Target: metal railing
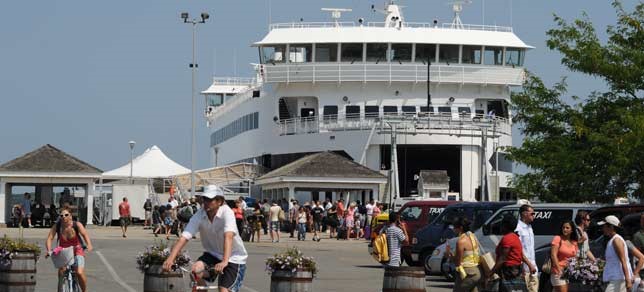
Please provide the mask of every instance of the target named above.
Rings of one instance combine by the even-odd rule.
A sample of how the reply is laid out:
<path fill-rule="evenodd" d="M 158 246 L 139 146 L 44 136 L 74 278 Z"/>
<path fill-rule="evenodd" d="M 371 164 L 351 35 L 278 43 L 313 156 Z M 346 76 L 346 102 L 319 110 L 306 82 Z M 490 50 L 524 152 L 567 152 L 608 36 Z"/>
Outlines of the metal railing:
<path fill-rule="evenodd" d="M 398 130 L 402 133 L 412 133 L 416 134 L 427 133 L 438 133 L 446 131 L 451 135 L 466 135 L 461 131 L 480 131 L 483 127 L 500 135 L 511 135 L 511 125 L 508 119 L 501 117 L 492 117 L 485 115 L 475 115 L 467 113 L 460 114 L 452 113 L 408 113 L 396 114 L 386 113 L 382 115 L 369 117 L 369 112 L 366 116 L 346 114 L 341 113 L 340 115 L 329 115 L 318 117 L 295 118 L 280 120 L 277 123 L 280 135 L 294 135 L 346 131 L 360 131 L 371 130 L 374 124 L 382 131 L 388 127 L 384 124 L 388 121 L 396 121 L 401 129 Z"/>
<path fill-rule="evenodd" d="M 512 27 L 489 25 L 463 24 L 457 27 L 450 23 L 443 23 L 439 24 L 419 22 L 403 22 L 403 28 L 424 28 L 447 29 L 470 30 L 504 32 L 511 32 L 513 31 Z M 290 23 L 275 23 L 269 25 L 269 31 L 275 29 L 307 28 L 322 28 L 345 27 L 355 27 L 357 26 L 355 22 L 292 22 Z M 368 27 L 378 27 L 385 28 L 385 22 L 369 22 L 365 25 Z"/>
<path fill-rule="evenodd" d="M 213 84 L 216 85 L 231 85 L 238 86 L 236 85 L 250 86 L 250 87 L 254 86 L 258 83 L 257 82 L 256 78 L 252 78 L 232 77 L 213 77 Z"/>
<path fill-rule="evenodd" d="M 381 64 L 369 63 L 304 63 L 264 64 L 264 82 L 275 83 L 307 82 L 427 82 L 427 65 L 422 63 L 401 63 L 395 62 L 387 63 L 383 60 Z M 480 84 L 519 85 L 523 83 L 525 76 L 524 68 L 514 68 L 506 66 L 446 64 L 436 64 L 431 66 L 431 81 L 441 83 L 454 83 L 463 84 L 467 83 Z"/>

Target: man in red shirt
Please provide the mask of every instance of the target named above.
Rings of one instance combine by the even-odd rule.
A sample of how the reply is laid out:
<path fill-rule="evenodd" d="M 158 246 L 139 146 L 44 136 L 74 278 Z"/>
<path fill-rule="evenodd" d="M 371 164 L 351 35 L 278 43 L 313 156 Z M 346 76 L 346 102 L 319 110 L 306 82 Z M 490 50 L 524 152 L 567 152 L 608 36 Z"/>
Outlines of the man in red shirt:
<path fill-rule="evenodd" d="M 122 231 L 122 235 L 125 239 L 127 237 L 126 234 L 128 225 L 130 224 L 131 216 L 130 210 L 130 206 L 126 197 L 124 197 L 122 203 L 119 204 L 120 225 Z"/>

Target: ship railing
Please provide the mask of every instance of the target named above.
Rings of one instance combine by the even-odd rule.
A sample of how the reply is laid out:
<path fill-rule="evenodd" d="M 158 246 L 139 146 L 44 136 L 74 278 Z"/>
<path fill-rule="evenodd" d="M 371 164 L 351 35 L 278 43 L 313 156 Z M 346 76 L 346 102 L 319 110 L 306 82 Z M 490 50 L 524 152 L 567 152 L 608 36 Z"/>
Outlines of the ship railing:
<path fill-rule="evenodd" d="M 424 28 L 447 29 L 474 30 L 479 31 L 508 32 L 513 32 L 512 27 L 489 25 L 465 24 L 460 24 L 457 26 L 451 23 L 443 23 L 439 24 L 420 22 L 403 22 L 403 28 Z M 302 22 L 280 23 L 269 24 L 269 31 L 275 29 L 309 28 L 322 28 L 345 27 L 351 27 L 362 26 L 355 23 L 351 21 L 349 22 Z M 365 25 L 368 27 L 379 27 L 383 28 L 387 26 L 385 22 L 369 22 Z"/>
<path fill-rule="evenodd" d="M 343 63 L 304 63 L 272 64 L 264 64 L 264 82 L 273 83 L 308 82 L 427 82 L 427 65 L 422 63 L 389 62 L 383 61 L 379 64 L 365 62 Z M 431 82 L 467 84 L 465 83 L 482 84 L 513 85 L 521 85 L 525 78 L 525 71 L 519 67 L 515 68 L 508 66 L 451 64 L 432 64 L 430 71 Z"/>
<path fill-rule="evenodd" d="M 279 120 L 277 123 L 280 135 L 294 135 L 333 132 L 354 131 L 361 131 L 370 130 L 375 123 L 380 131 L 387 130 L 391 123 L 395 123 L 398 130 L 402 133 L 411 133 L 415 134 L 430 133 L 456 135 L 465 135 L 479 132 L 486 128 L 490 134 L 503 135 L 511 135 L 511 125 L 508 119 L 502 117 L 477 114 L 461 113 L 422 113 L 388 113 L 376 116 L 353 114 L 325 115 L 320 118 L 316 116 L 310 117 L 301 117 Z"/>

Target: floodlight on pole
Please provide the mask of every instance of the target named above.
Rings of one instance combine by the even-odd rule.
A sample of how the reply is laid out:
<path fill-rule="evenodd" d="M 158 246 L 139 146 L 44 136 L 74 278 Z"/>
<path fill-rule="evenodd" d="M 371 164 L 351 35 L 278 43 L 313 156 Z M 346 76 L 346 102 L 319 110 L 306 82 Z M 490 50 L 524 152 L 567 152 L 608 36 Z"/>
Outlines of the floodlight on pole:
<path fill-rule="evenodd" d="M 130 169 L 130 183 L 133 183 L 133 150 L 135 146 L 136 142 L 134 141 L 129 141 L 128 143 L 131 151 Z"/>
<path fill-rule="evenodd" d="M 201 20 L 197 20 L 196 18 L 190 19 L 189 12 L 182 12 L 180 16 L 183 20 L 184 23 L 192 24 L 192 62 L 189 66 L 192 71 L 192 87 L 191 91 L 192 109 L 192 115 L 191 122 L 192 126 L 191 143 L 191 197 L 195 196 L 195 186 L 196 144 L 196 120 L 195 122 L 196 114 L 195 87 L 195 83 L 196 69 L 198 66 L 196 62 L 196 28 L 198 23 L 204 23 L 210 17 L 208 13 L 204 12 L 200 14 Z"/>

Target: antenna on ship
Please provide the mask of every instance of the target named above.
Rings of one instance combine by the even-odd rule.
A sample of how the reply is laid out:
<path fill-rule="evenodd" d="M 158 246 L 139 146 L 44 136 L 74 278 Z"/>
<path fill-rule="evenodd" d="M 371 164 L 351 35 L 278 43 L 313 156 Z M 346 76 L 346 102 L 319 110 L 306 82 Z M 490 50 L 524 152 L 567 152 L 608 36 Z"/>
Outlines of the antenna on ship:
<path fill-rule="evenodd" d="M 452 9 L 454 13 L 454 17 L 451 26 L 452 29 L 463 29 L 464 27 L 462 22 L 460 18 L 460 15 L 463 9 L 463 5 L 466 4 L 471 4 L 471 0 L 464 0 L 460 1 L 456 1 L 450 2 L 448 4 L 452 5 Z"/>
<path fill-rule="evenodd" d="M 386 5 L 386 9 L 382 10 L 380 9 L 376 9 L 374 5 L 371 6 L 372 11 L 381 13 L 385 15 L 385 22 L 384 26 L 387 27 L 402 28 L 404 21 L 402 11 L 403 6 L 398 5 L 392 0 Z"/>
<path fill-rule="evenodd" d="M 331 17 L 334 21 L 336 27 L 340 26 L 339 25 L 339 20 L 341 17 L 341 13 L 344 12 L 351 12 L 352 10 L 353 9 L 337 8 L 323 8 L 320 10 L 324 11 L 331 12 Z"/>

